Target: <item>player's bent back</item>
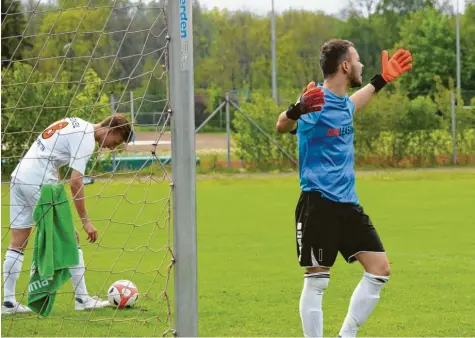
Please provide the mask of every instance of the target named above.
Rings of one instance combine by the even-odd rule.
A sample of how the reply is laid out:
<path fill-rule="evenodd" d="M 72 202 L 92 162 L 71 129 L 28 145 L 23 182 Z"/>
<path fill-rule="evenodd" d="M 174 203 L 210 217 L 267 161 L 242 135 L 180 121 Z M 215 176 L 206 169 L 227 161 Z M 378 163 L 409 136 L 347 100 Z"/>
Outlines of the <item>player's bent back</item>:
<path fill-rule="evenodd" d="M 59 183 L 58 169 L 63 166 L 68 165 L 79 172 L 84 173 L 86 168 L 87 162 L 93 153 L 95 148 L 94 127 L 91 123 L 76 117 L 69 117 L 54 123 L 47 128 L 38 137 L 12 173 L 12 178 L 27 184 L 38 185 L 49 183 Z"/>

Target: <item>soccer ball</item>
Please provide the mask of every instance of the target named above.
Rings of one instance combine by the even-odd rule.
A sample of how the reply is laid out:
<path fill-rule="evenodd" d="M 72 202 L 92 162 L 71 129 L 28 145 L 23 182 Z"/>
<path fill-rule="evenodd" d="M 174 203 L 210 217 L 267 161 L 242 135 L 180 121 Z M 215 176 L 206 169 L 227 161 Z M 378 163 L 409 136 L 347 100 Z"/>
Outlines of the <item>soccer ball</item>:
<path fill-rule="evenodd" d="M 108 299 L 110 303 L 121 309 L 125 307 L 130 307 L 135 304 L 138 298 L 138 290 L 135 284 L 128 280 L 118 280 L 112 284 L 109 288 L 108 293 Z"/>

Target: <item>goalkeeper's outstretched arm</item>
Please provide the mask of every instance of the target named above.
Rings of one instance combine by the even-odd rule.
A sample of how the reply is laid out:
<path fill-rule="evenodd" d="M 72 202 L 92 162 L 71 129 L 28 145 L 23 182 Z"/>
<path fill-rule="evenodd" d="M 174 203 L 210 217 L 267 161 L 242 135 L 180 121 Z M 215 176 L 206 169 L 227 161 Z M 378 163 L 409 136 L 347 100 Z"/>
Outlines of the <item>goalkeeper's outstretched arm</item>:
<path fill-rule="evenodd" d="M 353 101 L 355 105 L 355 112 L 356 112 L 364 108 L 370 101 L 376 91 L 374 85 L 370 83 L 364 87 L 353 94 L 350 98 Z"/>
<path fill-rule="evenodd" d="M 276 129 L 278 133 L 287 133 L 293 131 L 297 128 L 297 120 L 293 120 L 287 117 L 287 111 L 283 111 L 279 116 L 278 121 L 277 119 Z"/>
<path fill-rule="evenodd" d="M 373 94 L 378 92 L 387 84 L 393 81 L 412 68 L 412 56 L 410 52 L 404 49 L 400 49 L 388 60 L 388 52 L 384 50 L 381 55 L 381 73 L 374 76 L 369 84 L 359 90 L 350 97 L 355 105 L 355 112 L 365 107 L 369 102 L 373 96 Z"/>

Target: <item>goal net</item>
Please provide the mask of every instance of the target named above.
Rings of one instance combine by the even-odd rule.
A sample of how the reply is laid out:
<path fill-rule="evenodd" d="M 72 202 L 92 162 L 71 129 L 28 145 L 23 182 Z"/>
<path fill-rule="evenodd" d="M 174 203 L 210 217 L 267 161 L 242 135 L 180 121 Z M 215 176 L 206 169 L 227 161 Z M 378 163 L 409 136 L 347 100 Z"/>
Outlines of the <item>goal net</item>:
<path fill-rule="evenodd" d="M 171 221 L 172 215 L 171 201 L 173 187 L 169 162 L 171 157 L 169 74 L 169 43 L 167 21 L 167 4 L 163 1 L 109 0 L 6 0 L 2 5 L 2 82 L 1 86 L 2 176 L 2 263 L 10 245 L 12 223 L 10 212 L 16 201 L 12 196 L 11 174 L 20 160 L 49 125 L 67 117 L 75 117 L 95 124 L 112 115 L 123 114 L 134 128 L 134 139 L 112 151 L 96 147 L 87 165 L 84 181 L 85 199 L 88 217 L 98 232 L 98 242 L 88 243 L 68 187 L 71 171 L 67 164 L 59 172 L 60 182 L 65 184 L 76 230 L 78 231 L 86 269 L 84 276 L 89 296 L 107 300 L 110 287 L 116 280 L 129 280 L 137 286 L 139 297 L 132 307 L 122 309 L 116 306 L 84 311 L 75 311 L 75 296 L 72 281 L 68 280 L 57 290 L 51 313 L 45 317 L 34 312 L 26 313 L 2 314 L 2 336 L 158 336 L 174 334 L 173 307 L 173 277 L 174 257 Z M 31 261 L 36 241 L 37 227 L 33 227 L 23 255 L 23 262 L 15 290 L 16 301 L 28 306 Z M 153 121 L 136 126 L 132 123 L 151 113 L 155 114 Z M 5 278 L 2 279 L 2 297 L 5 293 Z"/>

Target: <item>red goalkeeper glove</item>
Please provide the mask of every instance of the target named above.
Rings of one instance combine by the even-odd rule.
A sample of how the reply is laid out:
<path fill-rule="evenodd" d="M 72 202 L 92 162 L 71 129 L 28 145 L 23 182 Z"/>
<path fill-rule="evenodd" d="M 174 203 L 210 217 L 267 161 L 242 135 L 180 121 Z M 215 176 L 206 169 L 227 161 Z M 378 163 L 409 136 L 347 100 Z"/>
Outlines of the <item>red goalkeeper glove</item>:
<path fill-rule="evenodd" d="M 407 50 L 403 49 L 399 49 L 388 61 L 388 52 L 385 50 L 382 51 L 381 58 L 381 63 L 382 73 L 376 75 L 371 79 L 371 83 L 375 88 L 377 92 L 387 84 L 393 81 L 406 72 L 412 69 L 412 57 L 411 53 Z"/>
<path fill-rule="evenodd" d="M 325 102 L 324 97 L 324 93 L 320 87 L 316 87 L 315 82 L 311 81 L 304 90 L 297 104 L 292 104 L 287 111 L 286 114 L 289 119 L 296 120 L 302 115 L 312 112 L 321 111 Z"/>

